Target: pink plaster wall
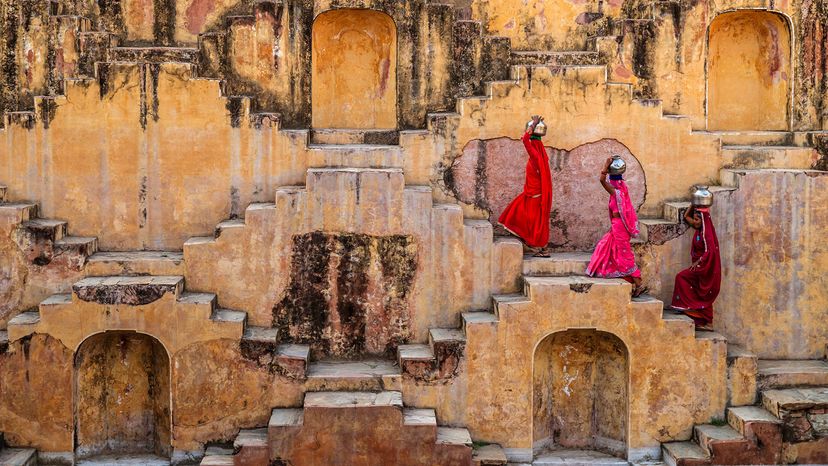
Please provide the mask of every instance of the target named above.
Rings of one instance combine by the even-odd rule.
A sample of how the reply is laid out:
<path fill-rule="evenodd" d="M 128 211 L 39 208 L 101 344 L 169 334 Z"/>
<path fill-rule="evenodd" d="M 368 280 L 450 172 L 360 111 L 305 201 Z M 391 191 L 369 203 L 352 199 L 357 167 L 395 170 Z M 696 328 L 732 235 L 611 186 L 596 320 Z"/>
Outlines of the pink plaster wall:
<path fill-rule="evenodd" d="M 612 139 L 603 139 L 598 141 L 581 145 L 571 150 L 559 149 L 547 146 L 552 173 L 553 187 L 553 198 L 550 245 L 560 251 L 583 251 L 592 250 L 595 244 L 610 227 L 607 210 L 608 196 L 599 184 L 597 175 L 606 158 L 616 154 L 621 155 L 629 166 L 625 175 L 634 203 L 639 207 L 644 201 L 646 190 L 645 174 L 639 162 L 622 143 Z M 449 187 L 461 201 L 472 204 L 491 213 L 489 219 L 495 224 L 500 214 L 516 195 L 522 192 L 528 156 L 521 141 L 504 137 L 495 139 L 470 141 L 451 167 L 447 178 Z M 498 232 L 506 234 L 500 226 Z"/>

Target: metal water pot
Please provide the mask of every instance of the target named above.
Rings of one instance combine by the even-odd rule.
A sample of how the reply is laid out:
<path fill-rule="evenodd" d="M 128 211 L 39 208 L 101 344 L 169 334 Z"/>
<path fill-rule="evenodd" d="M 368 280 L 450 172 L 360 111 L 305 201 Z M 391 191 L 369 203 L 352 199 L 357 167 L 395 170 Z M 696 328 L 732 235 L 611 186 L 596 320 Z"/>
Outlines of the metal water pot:
<path fill-rule="evenodd" d="M 692 194 L 692 205 L 696 207 L 710 207 L 713 203 L 713 194 L 709 191 L 707 186 L 703 186 L 699 185 L 694 188 L 694 192 Z"/>
<path fill-rule="evenodd" d="M 622 159 L 620 155 L 613 155 L 612 160 L 609 166 L 608 170 L 609 174 L 614 175 L 619 175 L 623 174 L 626 170 L 626 162 Z"/>
<path fill-rule="evenodd" d="M 535 126 L 532 134 L 536 136 L 545 136 L 547 133 L 547 127 L 544 121 L 542 120 Z M 526 130 L 528 130 L 532 123 L 531 119 L 526 126 Z"/>

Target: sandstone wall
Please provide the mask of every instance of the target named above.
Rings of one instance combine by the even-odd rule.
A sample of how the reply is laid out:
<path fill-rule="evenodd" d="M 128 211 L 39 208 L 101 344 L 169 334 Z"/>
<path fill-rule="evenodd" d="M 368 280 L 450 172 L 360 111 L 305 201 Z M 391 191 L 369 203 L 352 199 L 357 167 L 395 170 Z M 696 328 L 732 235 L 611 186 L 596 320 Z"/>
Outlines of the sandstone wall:
<path fill-rule="evenodd" d="M 825 202 L 825 172 L 777 171 L 748 172 L 737 177 L 739 189 L 728 194 L 718 195 L 713 210 L 713 219 L 720 242 L 723 274 L 722 289 L 715 306 L 714 326 L 731 341 L 766 359 L 803 359 L 824 357 L 826 326 L 824 311 L 828 297 L 824 285 L 824 272 L 828 255 L 823 241 L 818 239 L 828 224 L 828 213 Z M 639 257 L 644 264 L 643 273 L 659 297 L 669 303 L 676 273 L 689 265 L 689 232 L 681 237 L 661 245 L 650 246 L 640 251 Z"/>

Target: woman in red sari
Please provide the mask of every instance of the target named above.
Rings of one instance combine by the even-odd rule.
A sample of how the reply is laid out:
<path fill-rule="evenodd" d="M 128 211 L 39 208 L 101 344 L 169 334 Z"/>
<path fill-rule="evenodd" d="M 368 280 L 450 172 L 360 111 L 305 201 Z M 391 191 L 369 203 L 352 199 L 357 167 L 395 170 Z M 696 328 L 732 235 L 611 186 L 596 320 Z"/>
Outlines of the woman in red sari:
<path fill-rule="evenodd" d="M 685 214 L 684 218 L 695 230 L 692 240 L 691 251 L 692 266 L 682 271 L 676 276 L 672 304 L 673 308 L 681 311 L 693 319 L 698 329 L 709 329 L 713 321 L 713 303 L 719 294 L 721 282 L 721 266 L 718 241 L 708 207 L 690 207 Z"/>
<path fill-rule="evenodd" d="M 501 214 L 498 221 L 510 232 L 523 240 L 526 245 L 537 250 L 535 257 L 550 257 L 547 248 L 549 240 L 550 228 L 550 216 L 552 201 L 552 184 L 549 160 L 539 132 L 534 130 L 544 119 L 538 116 L 533 116 L 522 139 L 529 156 L 526 168 L 525 183 L 523 192 L 517 196 Z"/>
<path fill-rule="evenodd" d="M 605 190 L 610 194 L 609 205 L 609 210 L 611 221 L 611 228 L 597 244 L 586 271 L 588 276 L 603 278 L 623 278 L 634 285 L 633 294 L 634 298 L 646 291 L 642 286 L 641 273 L 635 262 L 635 258 L 631 246 L 631 238 L 639 236 L 637 215 L 622 174 L 626 167 L 623 161 L 618 155 L 607 160 L 601 173 L 599 179 Z"/>

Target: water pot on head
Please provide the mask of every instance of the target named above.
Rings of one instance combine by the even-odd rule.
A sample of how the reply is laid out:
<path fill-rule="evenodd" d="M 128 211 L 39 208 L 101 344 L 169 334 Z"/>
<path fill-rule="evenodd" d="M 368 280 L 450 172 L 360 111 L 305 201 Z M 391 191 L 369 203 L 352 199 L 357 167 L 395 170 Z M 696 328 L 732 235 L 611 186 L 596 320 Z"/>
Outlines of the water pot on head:
<path fill-rule="evenodd" d="M 709 190 L 707 186 L 696 186 L 692 195 L 692 205 L 696 207 L 710 207 L 713 203 L 713 194 Z"/>
<path fill-rule="evenodd" d="M 547 127 L 544 121 L 542 119 L 534 128 L 532 134 L 536 136 L 545 136 L 547 133 Z M 526 130 L 528 130 L 532 123 L 531 119 L 526 126 Z"/>
<path fill-rule="evenodd" d="M 612 160 L 609 166 L 608 171 L 610 175 L 619 175 L 623 174 L 626 170 L 626 162 L 622 159 L 620 155 L 613 155 Z"/>

